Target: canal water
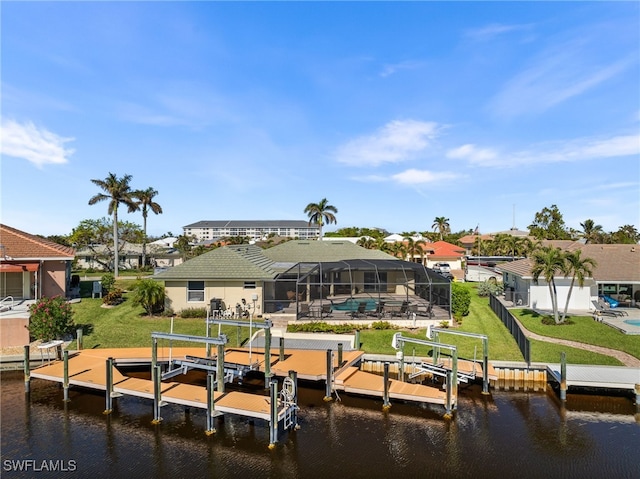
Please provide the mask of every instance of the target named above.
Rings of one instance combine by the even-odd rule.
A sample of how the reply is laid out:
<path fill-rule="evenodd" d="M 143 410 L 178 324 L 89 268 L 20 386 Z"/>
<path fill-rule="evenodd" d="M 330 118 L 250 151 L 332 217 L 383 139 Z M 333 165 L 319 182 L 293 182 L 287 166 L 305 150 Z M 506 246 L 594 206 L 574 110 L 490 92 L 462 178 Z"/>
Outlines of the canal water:
<path fill-rule="evenodd" d="M 382 412 L 382 401 L 344 395 L 330 403 L 323 402 L 324 390 L 299 388 L 299 430 L 286 433 L 273 450 L 268 449 L 269 437 L 266 423 L 231 415 L 216 421 L 217 434 L 205 436 L 205 411 L 169 405 L 162 408 L 163 423 L 152 425 L 152 401 L 128 397 L 116 399 L 114 413 L 104 416 L 104 395 L 71 388 L 69 403 L 64 403 L 61 385 L 33 378 L 30 395 L 25 394 L 22 373 L 4 371 L 1 376 L 1 478 L 190 478 L 564 478 L 640 478 L 640 414 L 630 397 L 607 397 L 569 394 L 566 406 L 561 405 L 554 392 L 494 392 L 484 397 L 478 385 L 463 389 L 455 419 L 443 420 L 443 407 L 394 403 L 389 413 Z"/>

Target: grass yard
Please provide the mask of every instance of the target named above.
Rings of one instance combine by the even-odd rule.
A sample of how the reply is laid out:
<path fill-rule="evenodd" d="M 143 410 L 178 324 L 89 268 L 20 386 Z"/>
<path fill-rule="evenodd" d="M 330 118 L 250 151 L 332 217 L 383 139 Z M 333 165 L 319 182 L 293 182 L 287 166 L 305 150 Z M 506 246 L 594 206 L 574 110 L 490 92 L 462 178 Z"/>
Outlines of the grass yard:
<path fill-rule="evenodd" d="M 82 327 L 84 348 L 128 347 L 151 346 L 151 332 L 170 332 L 171 319 L 167 317 L 146 317 L 141 306 L 134 306 L 124 293 L 125 300 L 121 305 L 103 309 L 101 299 L 83 298 L 80 303 L 73 304 L 75 315 L 74 320 L 78 327 Z M 540 315 L 527 310 L 514 310 L 514 314 L 530 330 L 538 334 L 623 350 L 640 358 L 640 338 L 627 336 L 590 318 L 573 317 L 574 325 L 548 326 L 542 324 Z M 523 357 L 510 333 L 490 309 L 487 298 L 478 297 L 474 284 L 467 284 L 471 292 L 470 313 L 456 330 L 489 335 L 489 358 L 493 360 L 523 361 Z M 559 363 L 561 351 L 566 352 L 569 363 L 579 364 L 621 365 L 616 359 L 587 351 L 539 341 L 531 341 L 531 357 L 533 362 Z M 369 353 L 393 355 L 396 351 L 391 347 L 392 335 L 399 330 L 376 330 L 370 329 L 359 332 L 363 351 Z M 468 359 L 482 359 L 482 340 L 463 337 L 444 332 L 439 335 L 439 342 L 458 346 L 458 357 Z M 174 333 L 202 336 L 206 335 L 204 319 L 190 319 L 175 317 L 174 322 Z M 233 347 L 243 344 L 248 338 L 250 329 L 226 326 L 221 330 L 229 337 L 229 346 Z M 431 347 L 407 344 L 405 348 L 405 355 L 430 356 Z M 425 329 L 402 330 L 403 336 L 426 339 Z M 134 280 L 120 280 L 119 288 L 126 289 Z M 180 344 L 174 341 L 173 346 L 193 346 L 193 343 Z M 218 327 L 213 327 L 212 336 L 218 336 Z"/>

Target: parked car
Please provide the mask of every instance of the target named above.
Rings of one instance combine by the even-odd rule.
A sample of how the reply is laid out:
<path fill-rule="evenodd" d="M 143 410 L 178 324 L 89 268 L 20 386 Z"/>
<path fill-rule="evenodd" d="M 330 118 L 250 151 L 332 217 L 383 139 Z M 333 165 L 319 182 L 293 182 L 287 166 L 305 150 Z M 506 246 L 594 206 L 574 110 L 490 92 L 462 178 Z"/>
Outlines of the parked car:
<path fill-rule="evenodd" d="M 434 271 L 441 273 L 451 273 L 451 269 L 449 264 L 447 263 L 436 263 L 433 268 Z"/>

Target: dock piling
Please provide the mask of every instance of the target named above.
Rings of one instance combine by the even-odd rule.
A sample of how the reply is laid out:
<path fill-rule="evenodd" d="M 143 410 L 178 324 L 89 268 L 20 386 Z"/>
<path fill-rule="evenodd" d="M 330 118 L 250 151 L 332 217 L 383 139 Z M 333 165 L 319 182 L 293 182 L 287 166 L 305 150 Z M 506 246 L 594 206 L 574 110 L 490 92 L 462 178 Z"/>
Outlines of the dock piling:
<path fill-rule="evenodd" d="M 343 361 L 343 343 L 338 343 L 338 367 L 339 369 L 342 365 Z"/>
<path fill-rule="evenodd" d="M 78 350 L 82 350 L 83 346 L 83 332 L 82 328 L 78 328 L 76 331 L 77 337 L 77 348 Z"/>
<path fill-rule="evenodd" d="M 280 337 L 279 340 L 279 360 L 284 362 L 285 356 L 284 350 L 285 352 L 284 345 L 284 337 Z"/>
<path fill-rule="evenodd" d="M 383 388 L 383 411 L 388 411 L 391 407 L 389 399 L 389 383 L 390 385 L 389 376 L 389 362 L 384 362 L 384 370 L 383 379 L 384 383 Z"/>
<path fill-rule="evenodd" d="M 113 408 L 112 405 L 113 397 L 112 399 L 113 385 L 113 358 L 110 357 L 105 361 L 106 379 L 105 401 L 106 403 L 105 411 L 102 413 L 107 415 L 112 413 Z"/>
<path fill-rule="evenodd" d="M 157 364 L 153 369 L 153 378 L 154 400 L 154 419 L 152 420 L 152 424 L 159 424 L 162 420 L 160 413 L 161 403 L 161 367 Z"/>
<path fill-rule="evenodd" d="M 278 420 L 277 393 L 278 395 L 277 386 L 278 386 L 277 379 L 272 379 L 270 382 L 270 419 L 269 424 L 270 438 L 269 449 L 275 448 L 275 445 L 278 440 Z"/>
<path fill-rule="evenodd" d="M 68 350 L 63 350 L 63 380 L 64 402 L 69 402 L 69 367 L 68 363 L 69 359 L 69 354 Z"/>
<path fill-rule="evenodd" d="M 25 392 L 28 393 L 30 392 L 30 346 L 25 344 L 24 349 L 24 376 Z"/>
<path fill-rule="evenodd" d="M 326 364 L 327 368 L 326 373 L 326 387 L 324 401 L 327 402 L 332 401 L 332 383 L 333 361 L 333 354 L 331 349 L 327 349 L 326 356 Z"/>
<path fill-rule="evenodd" d="M 214 381 L 212 373 L 207 373 L 207 418 L 206 425 L 207 423 L 207 428 L 205 432 L 206 435 L 213 435 L 216 431 L 214 425 L 214 410 L 215 406 L 214 385 Z"/>
<path fill-rule="evenodd" d="M 224 345 L 220 344 L 217 347 L 216 372 L 217 386 L 217 391 L 223 394 L 225 390 L 224 377 L 224 356 L 225 352 L 224 349 Z"/>
<path fill-rule="evenodd" d="M 298 391 L 297 372 L 291 369 L 288 373 L 289 378 L 292 380 L 294 386 L 293 403 L 297 406 L 298 395 Z M 292 423 L 294 429 L 299 429 L 299 425 L 297 419 L 297 407 L 294 407 L 291 412 L 292 416 Z"/>
<path fill-rule="evenodd" d="M 446 412 L 444 417 L 449 420 L 452 416 L 452 390 L 453 376 L 452 371 L 448 370 L 446 373 L 446 401 L 445 408 Z"/>
<path fill-rule="evenodd" d="M 560 398 L 562 401 L 566 401 L 567 387 L 567 381 L 566 358 L 566 354 L 563 350 L 561 353 L 561 370 L 560 393 Z"/>
<path fill-rule="evenodd" d="M 264 365 L 265 373 L 265 389 L 267 389 L 271 376 L 271 358 L 270 354 L 271 344 L 271 324 L 270 320 L 266 320 L 267 326 L 264 331 L 265 335 Z"/>

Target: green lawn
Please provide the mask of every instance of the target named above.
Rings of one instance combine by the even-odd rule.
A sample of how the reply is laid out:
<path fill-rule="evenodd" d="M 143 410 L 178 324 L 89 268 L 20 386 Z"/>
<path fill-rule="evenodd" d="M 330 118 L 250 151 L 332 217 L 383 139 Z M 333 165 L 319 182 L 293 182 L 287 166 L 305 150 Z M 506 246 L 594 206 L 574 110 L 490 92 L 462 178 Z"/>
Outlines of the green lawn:
<path fill-rule="evenodd" d="M 76 325 L 83 327 L 83 342 L 85 348 L 127 347 L 150 346 L 152 331 L 170 332 L 171 320 L 166 317 L 146 317 L 141 306 L 134 306 L 129 299 L 112 308 L 103 308 L 101 299 L 83 298 L 81 302 L 73 305 Z M 640 338 L 627 336 L 590 318 L 572 318 L 577 324 L 565 326 L 544 326 L 536 315 L 522 310 L 515 310 L 516 314 L 527 328 L 539 334 L 620 349 L 640 358 Z M 473 284 L 467 284 L 472 293 L 470 311 L 457 330 L 484 334 L 489 336 L 489 356 L 491 360 L 524 361 L 514 340 L 506 328 L 490 309 L 487 298 L 478 298 Z M 585 364 L 619 365 L 618 361 L 612 358 L 583 350 L 537 341 L 531 341 L 531 361 L 559 363 L 561 351 L 566 351 L 568 363 Z M 396 354 L 391 345 L 392 336 L 398 330 L 362 330 L 359 335 L 364 352 L 380 354 Z M 440 342 L 457 346 L 459 358 L 482 358 L 482 340 L 441 333 L 439 338 Z M 184 319 L 176 317 L 174 323 L 174 333 L 205 336 L 205 319 Z M 225 327 L 221 331 L 228 335 L 230 347 L 242 344 L 249 336 L 249 328 Z M 431 347 L 406 344 L 405 355 L 415 355 L 424 356 L 430 355 Z M 426 339 L 424 329 L 402 331 L 403 336 Z M 212 335 L 217 336 L 219 329 L 215 326 Z"/>

